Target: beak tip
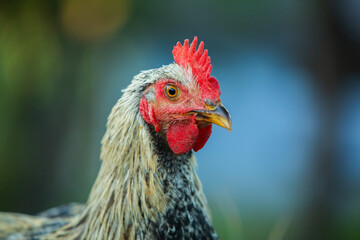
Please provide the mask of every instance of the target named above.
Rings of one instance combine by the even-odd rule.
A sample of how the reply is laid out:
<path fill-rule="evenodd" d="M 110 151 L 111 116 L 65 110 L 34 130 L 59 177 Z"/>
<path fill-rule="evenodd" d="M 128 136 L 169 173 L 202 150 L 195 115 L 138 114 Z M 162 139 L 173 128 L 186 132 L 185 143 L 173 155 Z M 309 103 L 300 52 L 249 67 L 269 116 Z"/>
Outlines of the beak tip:
<path fill-rule="evenodd" d="M 200 121 L 203 121 L 215 124 L 226 129 L 230 132 L 231 132 L 232 128 L 232 124 L 231 117 L 226 108 L 220 103 L 216 106 L 216 108 L 212 110 L 194 110 L 189 113 L 195 113 L 196 115 L 196 119 Z"/>
<path fill-rule="evenodd" d="M 232 123 L 230 123 L 230 125 L 225 128 L 230 132 L 231 132 L 232 128 Z"/>

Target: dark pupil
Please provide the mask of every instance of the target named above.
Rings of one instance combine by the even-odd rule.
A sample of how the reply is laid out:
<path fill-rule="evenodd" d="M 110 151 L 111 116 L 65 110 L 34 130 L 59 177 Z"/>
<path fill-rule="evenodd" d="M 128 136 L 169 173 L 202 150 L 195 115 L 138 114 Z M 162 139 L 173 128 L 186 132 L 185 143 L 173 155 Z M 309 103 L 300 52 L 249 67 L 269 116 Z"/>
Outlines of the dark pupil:
<path fill-rule="evenodd" d="M 169 95 L 174 96 L 176 94 L 176 90 L 173 88 L 169 88 L 168 91 Z"/>

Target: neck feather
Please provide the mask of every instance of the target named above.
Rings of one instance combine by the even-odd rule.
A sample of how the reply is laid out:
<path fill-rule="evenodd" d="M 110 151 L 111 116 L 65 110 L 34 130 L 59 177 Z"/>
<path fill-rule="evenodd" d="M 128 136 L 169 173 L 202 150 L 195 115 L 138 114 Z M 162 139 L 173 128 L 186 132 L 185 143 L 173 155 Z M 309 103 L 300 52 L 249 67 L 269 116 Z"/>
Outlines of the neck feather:
<path fill-rule="evenodd" d="M 110 224 L 105 227 L 109 233 L 109 237 L 116 236 L 126 235 L 130 238 L 135 235 L 135 228 L 131 227 L 142 223 L 146 220 L 150 220 L 155 221 L 165 209 L 167 203 L 162 190 L 162 181 L 157 173 L 158 163 L 156 154 L 148 128 L 137 110 L 138 106 L 135 101 L 129 102 L 126 92 L 114 107 L 108 119 L 107 130 L 102 141 L 102 148 L 101 153 L 102 165 L 98 176 L 88 199 L 88 213 L 92 223 L 86 225 L 91 226 L 102 226 L 105 218 Z M 100 218 L 94 216 L 101 214 Z"/>
<path fill-rule="evenodd" d="M 152 126 L 148 125 L 142 118 L 138 110 L 140 97 L 130 91 L 126 91 L 113 108 L 108 119 L 107 130 L 102 140 L 101 158 L 102 164 L 98 176 L 92 189 L 84 212 L 75 218 L 60 232 L 65 236 L 99 239 L 105 236 L 108 238 L 133 239 L 140 234 L 139 229 L 149 229 L 149 223 L 156 229 L 164 214 L 170 209 L 178 205 L 178 201 L 183 201 L 178 195 L 183 191 L 189 191 L 188 195 L 193 197 L 192 201 L 203 210 L 207 216 L 206 202 L 200 182 L 195 172 L 196 162 L 195 158 L 191 152 L 181 155 L 175 155 L 170 149 L 163 135 L 154 131 Z M 148 239 L 148 235 L 144 235 L 143 239 Z"/>

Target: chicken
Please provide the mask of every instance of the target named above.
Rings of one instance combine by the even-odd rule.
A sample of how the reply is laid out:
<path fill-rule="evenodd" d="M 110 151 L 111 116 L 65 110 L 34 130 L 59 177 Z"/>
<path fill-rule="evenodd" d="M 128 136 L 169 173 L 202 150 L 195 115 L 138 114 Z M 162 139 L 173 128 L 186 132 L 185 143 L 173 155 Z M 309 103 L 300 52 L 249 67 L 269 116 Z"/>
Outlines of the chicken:
<path fill-rule="evenodd" d="M 197 39 L 196 36 L 190 46 L 187 39 L 182 46 L 179 41 L 173 50 L 174 63 L 155 69 L 144 71 L 134 77 L 130 85 L 123 91 L 123 95 L 114 106 L 108 118 L 107 129 L 102 141 L 101 156 L 102 164 L 86 205 L 74 204 L 66 205 L 45 211 L 37 216 L 9 213 L 0 213 L 0 239 L 170 239 L 217 239 L 217 235 L 211 223 L 206 201 L 201 184 L 196 173 L 196 162 L 193 152 L 201 149 L 210 137 L 213 123 L 230 130 L 232 125 L 230 115 L 220 101 L 220 88 L 217 80 L 210 75 L 212 66 L 202 41 L 196 51 Z"/>

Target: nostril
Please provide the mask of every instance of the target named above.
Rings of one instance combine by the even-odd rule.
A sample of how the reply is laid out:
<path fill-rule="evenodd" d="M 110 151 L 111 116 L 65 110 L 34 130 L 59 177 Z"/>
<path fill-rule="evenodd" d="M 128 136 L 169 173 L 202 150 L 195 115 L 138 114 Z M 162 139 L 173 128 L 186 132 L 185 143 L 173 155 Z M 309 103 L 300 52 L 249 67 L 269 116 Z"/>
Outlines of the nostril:
<path fill-rule="evenodd" d="M 213 101 L 209 99 L 204 99 L 204 103 L 209 106 L 214 107 L 216 106 L 216 103 Z"/>

